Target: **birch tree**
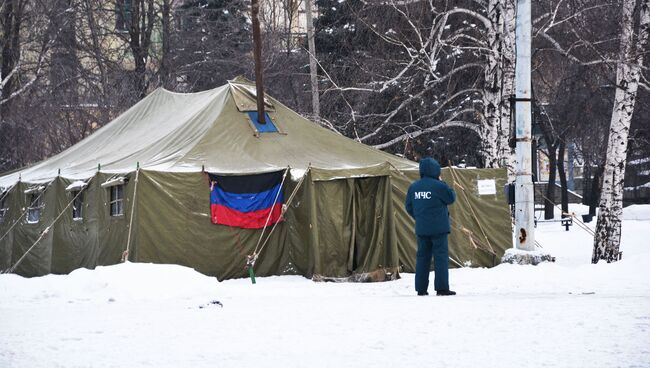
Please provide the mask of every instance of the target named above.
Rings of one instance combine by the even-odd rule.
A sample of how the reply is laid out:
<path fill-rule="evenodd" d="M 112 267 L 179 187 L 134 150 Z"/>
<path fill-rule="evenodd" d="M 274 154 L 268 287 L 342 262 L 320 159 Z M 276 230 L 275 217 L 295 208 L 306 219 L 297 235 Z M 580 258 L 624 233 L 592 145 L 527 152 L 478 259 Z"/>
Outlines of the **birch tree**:
<path fill-rule="evenodd" d="M 592 258 L 592 263 L 597 263 L 600 259 L 612 263 L 620 258 L 621 221 L 623 205 L 623 192 L 626 160 L 630 128 L 643 67 L 644 57 L 647 52 L 648 40 L 650 29 L 650 0 L 624 0 L 622 6 L 620 44 L 616 75 L 616 87 L 614 103 L 611 119 L 601 195 Z M 635 9 L 638 9 L 638 25 L 635 24 Z"/>
<path fill-rule="evenodd" d="M 434 136 L 444 130 L 457 128 L 468 130 L 480 137 L 481 147 L 471 148 L 481 152 L 483 165 L 489 167 L 501 166 L 510 161 L 505 158 L 511 154 L 508 145 L 510 125 L 508 98 L 513 89 L 514 81 L 504 82 L 504 75 L 514 79 L 514 5 L 512 1 L 497 0 L 458 2 L 452 5 L 442 1 L 411 1 L 376 3 L 366 6 L 353 2 L 342 4 L 320 0 L 319 5 L 323 12 L 319 20 L 319 43 L 327 54 L 330 44 L 338 46 L 337 52 L 330 51 L 337 60 L 333 61 L 335 69 L 346 54 L 338 45 L 342 42 L 327 41 L 338 33 L 345 33 L 350 42 L 372 43 L 365 51 L 351 50 L 349 65 L 341 68 L 348 74 L 351 68 L 362 70 L 368 78 L 351 85 L 345 82 L 346 77 L 327 67 L 322 71 L 329 83 L 323 91 L 323 100 L 336 96 L 348 109 L 348 117 L 341 129 L 358 140 L 381 149 L 395 150 L 406 142 L 422 136 Z M 387 106 L 377 106 L 379 111 L 365 113 L 364 107 L 373 106 L 366 101 L 389 101 Z M 353 17 L 343 17 L 330 14 L 348 6 Z M 384 63 L 374 68 L 372 57 L 383 59 Z M 340 28 L 324 25 L 328 20 Z M 363 100 L 365 106 L 356 105 Z M 329 64 L 325 55 L 325 64 Z"/>
<path fill-rule="evenodd" d="M 483 142 L 485 154 L 485 167 L 496 167 L 505 166 L 514 171 L 514 153 L 509 146 L 510 130 L 510 103 L 509 98 L 514 92 L 514 62 L 515 58 L 514 45 L 515 19 L 515 5 L 513 0 L 487 0 L 487 17 L 489 22 L 485 24 L 485 29 L 487 44 L 489 51 L 486 56 L 486 62 L 482 92 L 483 100 L 483 114 L 484 120 L 481 126 L 481 137 Z"/>

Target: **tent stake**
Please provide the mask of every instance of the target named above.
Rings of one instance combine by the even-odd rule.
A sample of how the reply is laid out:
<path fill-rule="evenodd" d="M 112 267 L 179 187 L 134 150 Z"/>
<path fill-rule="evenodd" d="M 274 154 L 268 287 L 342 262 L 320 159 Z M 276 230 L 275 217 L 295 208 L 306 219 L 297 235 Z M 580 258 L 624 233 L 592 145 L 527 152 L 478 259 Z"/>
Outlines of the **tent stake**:
<path fill-rule="evenodd" d="M 257 258 L 255 254 L 251 255 L 246 256 L 246 267 L 248 270 L 249 276 L 251 280 L 252 284 L 256 284 L 255 276 L 254 271 L 254 265 Z"/>

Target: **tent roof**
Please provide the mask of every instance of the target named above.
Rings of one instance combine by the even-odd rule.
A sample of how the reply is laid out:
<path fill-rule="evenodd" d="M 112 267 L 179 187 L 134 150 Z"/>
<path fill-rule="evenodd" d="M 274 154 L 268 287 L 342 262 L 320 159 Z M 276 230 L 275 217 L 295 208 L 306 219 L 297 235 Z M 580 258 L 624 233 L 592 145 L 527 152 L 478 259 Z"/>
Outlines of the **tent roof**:
<path fill-rule="evenodd" d="M 416 169 L 415 163 L 367 146 L 319 126 L 311 122 L 269 96 L 266 102 L 270 115 L 280 133 L 257 133 L 246 112 L 255 106 L 255 92 L 248 81 L 238 78 L 221 87 L 197 93 L 185 94 L 172 92 L 159 88 L 111 122 L 88 137 L 59 154 L 31 166 L 0 177 L 0 187 L 9 187 L 19 180 L 27 182 L 39 182 L 50 181 L 58 175 L 68 178 L 79 179 L 94 176 L 100 164 L 102 172 L 130 172 L 135 170 L 137 165 L 148 170 L 180 172 L 204 170 L 223 174 L 254 173 L 276 170 L 290 166 L 297 169 L 306 169 L 310 163 L 314 167 L 333 170 L 362 168 L 389 164 L 401 170 Z"/>

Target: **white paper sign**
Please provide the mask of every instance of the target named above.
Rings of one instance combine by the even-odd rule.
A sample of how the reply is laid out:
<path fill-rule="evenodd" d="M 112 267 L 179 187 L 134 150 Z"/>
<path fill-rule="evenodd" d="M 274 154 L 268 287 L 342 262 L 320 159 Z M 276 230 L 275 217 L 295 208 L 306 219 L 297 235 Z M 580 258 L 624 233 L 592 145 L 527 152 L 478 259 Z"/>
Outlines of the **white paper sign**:
<path fill-rule="evenodd" d="M 478 194 L 481 195 L 492 195 L 496 194 L 496 183 L 494 179 L 487 179 L 485 180 L 477 180 L 478 190 Z"/>

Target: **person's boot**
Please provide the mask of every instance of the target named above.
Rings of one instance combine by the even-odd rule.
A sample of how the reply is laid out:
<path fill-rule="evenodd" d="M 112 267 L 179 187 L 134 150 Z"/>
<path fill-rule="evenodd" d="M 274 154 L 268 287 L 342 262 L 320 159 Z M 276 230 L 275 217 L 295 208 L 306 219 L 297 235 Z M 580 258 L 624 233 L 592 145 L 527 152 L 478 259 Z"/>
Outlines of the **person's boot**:
<path fill-rule="evenodd" d="M 429 295 L 429 293 L 425 291 L 423 292 L 418 292 L 418 296 L 425 296 Z"/>
<path fill-rule="evenodd" d="M 437 290 L 437 296 L 449 296 L 456 295 L 456 293 L 455 291 L 447 290 Z"/>

